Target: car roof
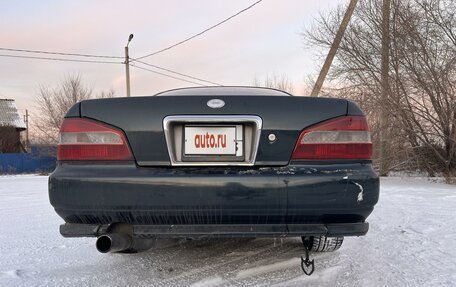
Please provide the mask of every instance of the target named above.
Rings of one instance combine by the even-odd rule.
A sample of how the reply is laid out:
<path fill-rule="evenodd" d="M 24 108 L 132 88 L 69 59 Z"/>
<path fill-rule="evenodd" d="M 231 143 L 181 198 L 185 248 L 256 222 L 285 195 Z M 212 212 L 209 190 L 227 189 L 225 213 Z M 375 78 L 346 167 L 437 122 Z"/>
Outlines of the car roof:
<path fill-rule="evenodd" d="M 280 90 L 269 88 L 258 87 L 248 86 L 223 86 L 217 87 L 196 87 L 175 89 L 162 92 L 155 95 L 156 96 L 293 96 L 286 92 Z"/>

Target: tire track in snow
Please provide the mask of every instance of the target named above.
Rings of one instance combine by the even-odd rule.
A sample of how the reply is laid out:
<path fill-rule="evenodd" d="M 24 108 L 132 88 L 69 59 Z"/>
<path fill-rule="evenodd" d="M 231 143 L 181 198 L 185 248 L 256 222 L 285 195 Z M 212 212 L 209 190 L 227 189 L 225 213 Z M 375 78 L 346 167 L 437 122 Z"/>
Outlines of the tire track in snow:
<path fill-rule="evenodd" d="M 260 266 L 242 270 L 243 271 L 239 271 L 235 277 L 235 280 L 245 279 L 248 278 L 253 277 L 258 275 L 275 271 L 282 269 L 299 266 L 301 262 L 301 258 L 293 258 L 291 259 L 277 262 L 272 264 Z"/>
<path fill-rule="evenodd" d="M 222 260 L 222 262 L 215 264 L 210 265 L 190 270 L 192 271 L 187 271 L 176 276 L 172 277 L 166 279 L 161 282 L 168 286 L 177 286 L 182 284 L 182 282 L 189 282 L 182 279 L 190 279 L 196 275 L 200 275 L 216 269 L 220 270 L 220 267 L 238 262 L 250 257 L 259 255 L 264 253 L 274 248 L 275 248 L 273 244 L 269 243 L 261 246 L 260 249 L 256 249 L 250 252 L 246 255 L 241 256 L 228 260 Z M 265 248 L 265 246 L 269 246 Z"/>
<path fill-rule="evenodd" d="M 287 272 L 302 274 L 300 267 L 300 258 L 295 257 L 298 253 L 300 256 L 304 250 L 300 247 L 295 247 L 301 245 L 301 243 L 288 238 L 285 244 L 278 246 L 272 246 L 265 253 L 253 254 L 245 257 L 249 257 L 250 261 L 242 266 L 240 272 L 238 266 L 232 266 L 226 264 L 223 271 L 225 279 L 219 276 L 214 276 L 202 279 L 191 286 L 204 286 L 208 282 L 207 286 L 245 286 L 252 285 L 251 282 L 257 282 L 253 286 L 262 285 L 258 282 L 264 282 L 265 277 L 269 278 L 279 273 L 283 273 L 285 268 Z M 271 278 L 266 286 L 269 286 L 275 279 Z"/>

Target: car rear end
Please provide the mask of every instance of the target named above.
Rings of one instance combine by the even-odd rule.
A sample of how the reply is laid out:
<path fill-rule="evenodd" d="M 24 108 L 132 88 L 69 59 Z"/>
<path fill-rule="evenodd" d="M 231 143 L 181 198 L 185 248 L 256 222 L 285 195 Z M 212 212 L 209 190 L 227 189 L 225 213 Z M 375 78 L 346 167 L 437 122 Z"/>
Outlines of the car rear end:
<path fill-rule="evenodd" d="M 378 199 L 379 183 L 371 163 L 372 146 L 366 119 L 361 110 L 352 102 L 340 99 L 296 97 L 275 90 L 254 88 L 225 88 L 200 88 L 177 90 L 151 97 L 119 98 L 83 101 L 69 110 L 61 127 L 61 139 L 58 149 L 58 166 L 49 179 L 49 194 L 51 203 L 65 222 L 60 229 L 62 235 L 68 237 L 92 236 L 97 237 L 110 233 L 115 226 L 122 226 L 133 236 L 146 238 L 167 237 L 261 237 L 298 236 L 363 236 L 368 230 L 367 219 Z"/>

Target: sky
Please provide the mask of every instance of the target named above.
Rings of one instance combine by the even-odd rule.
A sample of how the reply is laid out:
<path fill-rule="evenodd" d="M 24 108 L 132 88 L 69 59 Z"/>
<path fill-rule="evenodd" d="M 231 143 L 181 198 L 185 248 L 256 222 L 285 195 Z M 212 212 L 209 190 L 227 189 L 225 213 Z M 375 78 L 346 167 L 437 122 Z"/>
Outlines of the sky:
<path fill-rule="evenodd" d="M 134 58 L 146 55 L 180 41 L 209 27 L 252 4 L 255 0 L 210 1 L 206 0 L 180 1 L 176 0 L 164 1 L 91 1 L 87 0 L 71 1 L 20 1 L 0 0 L 0 48 L 23 49 L 116 56 L 124 56 L 124 50 L 128 37 L 132 33 L 134 37 L 129 45 L 130 57 Z M 322 64 L 317 56 L 321 51 L 306 47 L 301 34 L 306 28 L 310 28 L 315 17 L 345 1 L 339 0 L 264 0 L 258 5 L 199 37 L 162 53 L 143 59 L 148 63 L 225 85 L 252 85 L 255 78 L 260 80 L 273 75 L 284 75 L 292 81 L 295 95 L 305 95 L 305 82 L 309 75 L 317 74 Z M 87 85 L 93 88 L 94 93 L 113 89 L 117 96 L 125 96 L 125 66 L 121 64 L 99 64 L 11 58 L 0 57 L 0 98 L 14 98 L 21 113 L 28 109 L 37 113 L 35 99 L 40 85 L 54 87 L 69 74 L 79 74 Z M 164 90 L 195 85 L 166 77 L 131 67 L 131 96 L 148 96 Z M 57 56 L 0 51 L 4 55 L 47 56 L 52 58 Z"/>

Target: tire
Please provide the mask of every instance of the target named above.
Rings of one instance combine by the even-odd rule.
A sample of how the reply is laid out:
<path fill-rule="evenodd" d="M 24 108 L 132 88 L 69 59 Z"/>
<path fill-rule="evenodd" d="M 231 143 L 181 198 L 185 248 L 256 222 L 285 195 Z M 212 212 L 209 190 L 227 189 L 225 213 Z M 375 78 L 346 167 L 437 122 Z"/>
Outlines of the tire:
<path fill-rule="evenodd" d="M 302 239 L 303 245 L 308 248 L 309 251 L 318 252 L 332 252 L 338 250 L 341 246 L 343 242 L 344 237 L 343 236 L 339 237 L 327 237 L 323 235 L 319 236 L 301 237 Z"/>

